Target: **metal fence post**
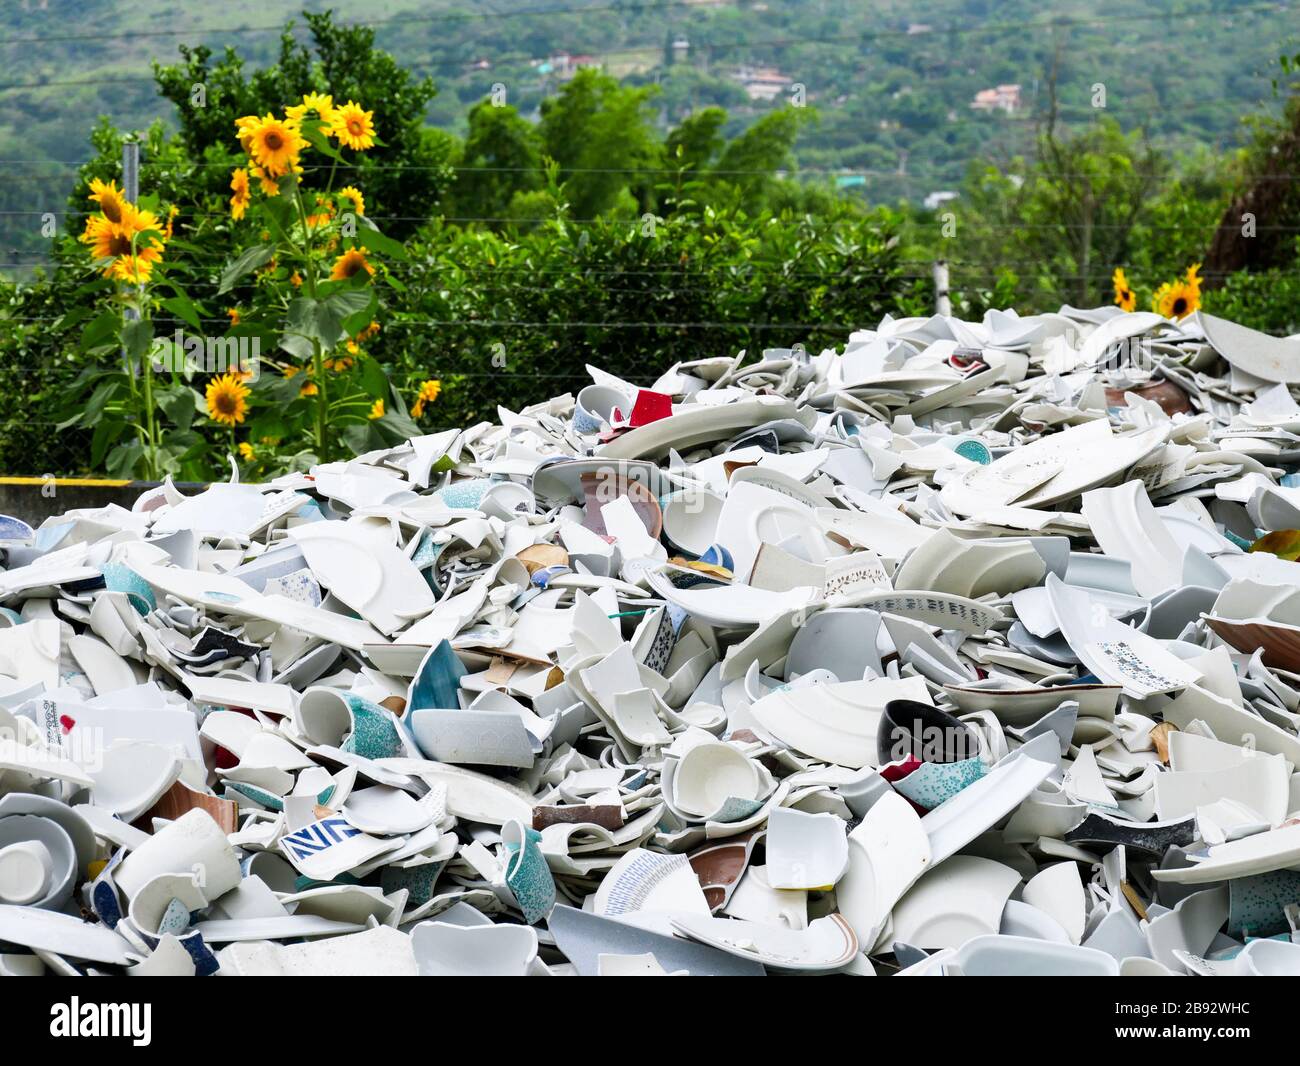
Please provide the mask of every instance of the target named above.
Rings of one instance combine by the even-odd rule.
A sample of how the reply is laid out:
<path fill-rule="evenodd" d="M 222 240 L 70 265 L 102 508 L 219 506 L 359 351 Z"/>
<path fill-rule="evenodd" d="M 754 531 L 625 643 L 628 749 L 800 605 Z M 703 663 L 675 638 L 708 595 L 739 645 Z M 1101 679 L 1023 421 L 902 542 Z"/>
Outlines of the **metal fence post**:
<path fill-rule="evenodd" d="M 947 261 L 942 258 L 933 262 L 933 278 L 935 293 L 935 313 L 941 315 L 951 315 L 952 309 L 949 291 L 949 271 Z"/>

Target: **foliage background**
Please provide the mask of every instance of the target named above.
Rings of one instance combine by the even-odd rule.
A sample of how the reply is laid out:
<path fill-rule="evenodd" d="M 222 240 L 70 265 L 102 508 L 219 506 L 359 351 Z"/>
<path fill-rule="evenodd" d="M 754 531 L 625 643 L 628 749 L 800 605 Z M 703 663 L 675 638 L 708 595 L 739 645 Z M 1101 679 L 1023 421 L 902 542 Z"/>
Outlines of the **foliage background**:
<path fill-rule="evenodd" d="M 584 384 L 586 362 L 646 383 L 675 361 L 803 343 L 815 351 L 888 314 L 929 313 L 931 260 L 949 259 L 957 313 L 979 316 L 989 305 L 1031 310 L 1109 301 L 1109 272 L 1123 263 L 1143 296 L 1202 256 L 1229 203 L 1266 169 L 1277 141 L 1299 127 L 1289 74 L 1275 63 L 1286 25 L 1278 4 L 1180 2 L 1142 12 L 1060 3 L 880 2 L 534 4 L 494 20 L 473 3 L 446 17 L 398 0 L 353 27 L 322 13 L 276 24 L 297 6 L 276 0 L 184 14 L 183 32 L 148 3 L 80 6 L 73 21 L 63 0 L 24 0 L 9 38 L 8 127 L 0 127 L 0 155 L 15 180 L 0 184 L 0 225 L 9 226 L 11 283 L 0 288 L 0 469 L 8 473 L 96 472 L 88 440 L 55 428 L 81 361 L 77 341 L 95 312 L 95 284 L 77 244 L 90 177 L 119 178 L 122 137 L 135 128 L 143 145 L 142 189 L 182 208 L 170 252 L 206 332 L 225 336 L 245 290 L 217 297 L 217 278 L 236 245 L 227 209 L 235 116 L 277 110 L 312 89 L 373 107 L 382 143 L 349 176 L 366 190 L 368 215 L 407 245 L 408 260 L 382 272 L 389 314 L 368 350 L 405 390 L 432 376 L 445 385 L 423 428 L 463 425 Z M 1294 251 L 1300 220 L 1294 196 L 1267 225 L 1286 250 L 1281 263 L 1214 279 L 1207 309 L 1277 333 L 1300 329 Z M 809 82 L 809 107 L 751 102 L 725 72 L 742 63 L 770 63 Z M 529 60 L 581 42 L 606 63 L 565 81 L 539 73 Z M 973 115 L 965 105 L 977 88 L 1018 80 L 1028 101 L 1020 115 Z M 221 476 L 224 447 L 196 459 L 186 476 Z M 961 195 L 930 211 L 917 200 L 940 186 Z M 54 238 L 32 236 L 47 209 L 62 223 Z M 1088 90 L 1104 80 L 1108 107 L 1090 107 Z M 226 34 L 203 26 L 220 18 L 250 31 Z M 489 99 L 496 83 L 510 86 L 505 107 Z M 670 46 L 679 34 L 692 42 L 685 61 Z M 171 58 L 141 74 L 147 56 Z M 495 57 L 486 71 L 465 57 Z"/>

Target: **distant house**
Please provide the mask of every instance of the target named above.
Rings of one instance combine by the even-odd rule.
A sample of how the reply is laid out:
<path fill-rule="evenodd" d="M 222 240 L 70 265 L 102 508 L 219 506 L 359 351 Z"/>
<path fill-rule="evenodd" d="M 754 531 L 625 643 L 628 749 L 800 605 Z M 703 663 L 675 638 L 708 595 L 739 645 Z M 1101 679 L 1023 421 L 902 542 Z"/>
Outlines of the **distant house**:
<path fill-rule="evenodd" d="M 571 79 L 581 67 L 594 67 L 600 65 L 600 61 L 594 56 L 585 54 L 572 54 L 565 52 L 561 52 L 551 55 L 547 61 L 548 70 L 563 80 Z"/>
<path fill-rule="evenodd" d="M 740 83 L 751 100 L 770 102 L 787 90 L 794 80 L 775 67 L 750 67 L 746 66 L 737 69 L 731 77 Z"/>
<path fill-rule="evenodd" d="M 968 107 L 974 110 L 988 112 L 1001 111 L 1010 114 L 1019 110 L 1021 106 L 1021 88 L 1019 84 L 1005 84 L 978 91 Z"/>
<path fill-rule="evenodd" d="M 924 207 L 928 210 L 935 210 L 943 204 L 958 198 L 958 192 L 947 190 L 942 190 L 929 193 L 924 199 Z"/>

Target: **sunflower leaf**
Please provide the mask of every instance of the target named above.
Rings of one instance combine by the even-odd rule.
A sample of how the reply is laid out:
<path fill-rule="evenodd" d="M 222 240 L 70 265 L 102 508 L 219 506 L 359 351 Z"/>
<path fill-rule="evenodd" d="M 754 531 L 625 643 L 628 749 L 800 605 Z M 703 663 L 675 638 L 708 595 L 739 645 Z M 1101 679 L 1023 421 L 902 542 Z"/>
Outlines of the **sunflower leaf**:
<path fill-rule="evenodd" d="M 144 448 L 140 439 L 133 437 L 128 440 L 117 445 L 109 453 L 105 462 L 106 469 L 110 476 L 115 477 L 130 476 L 134 474 L 136 466 L 144 456 Z"/>
<path fill-rule="evenodd" d="M 274 254 L 274 247 L 268 244 L 258 244 L 248 248 L 223 270 L 220 280 L 218 296 L 231 290 L 239 279 L 269 262 Z"/>
<path fill-rule="evenodd" d="M 127 359 L 132 366 L 139 365 L 150 350 L 154 337 L 153 321 L 146 319 L 137 319 L 123 323 L 121 336 Z"/>
<path fill-rule="evenodd" d="M 167 390 L 159 394 L 157 400 L 158 406 L 179 430 L 189 430 L 196 412 L 195 394 L 191 389 L 182 387 L 172 390 Z"/>
<path fill-rule="evenodd" d="M 300 131 L 313 148 L 335 161 L 346 164 L 346 160 L 329 142 L 321 132 L 319 126 L 304 125 Z"/>
<path fill-rule="evenodd" d="M 109 446 L 117 441 L 123 431 L 127 428 L 125 423 L 119 420 L 109 419 L 102 419 L 95 428 L 91 444 L 91 463 L 95 468 L 100 465 Z"/>
<path fill-rule="evenodd" d="M 178 295 L 162 300 L 162 306 L 184 321 L 200 334 L 204 333 L 202 322 L 198 312 L 192 301 L 185 294 L 178 293 Z"/>
<path fill-rule="evenodd" d="M 358 219 L 359 224 L 357 228 L 356 239 L 366 249 L 400 261 L 408 260 L 408 256 L 402 243 L 381 233 L 372 221 L 367 218 L 363 217 Z"/>
<path fill-rule="evenodd" d="M 83 331 L 79 343 L 79 352 L 85 352 L 109 344 L 117 336 L 121 321 L 118 312 L 111 310 L 106 310 L 90 322 Z"/>

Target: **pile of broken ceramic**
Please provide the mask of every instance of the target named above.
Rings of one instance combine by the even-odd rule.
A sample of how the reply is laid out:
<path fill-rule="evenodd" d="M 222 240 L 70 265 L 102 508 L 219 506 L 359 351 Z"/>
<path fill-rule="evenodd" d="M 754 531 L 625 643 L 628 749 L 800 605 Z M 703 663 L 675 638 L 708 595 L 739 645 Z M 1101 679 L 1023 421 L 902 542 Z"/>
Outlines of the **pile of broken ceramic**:
<path fill-rule="evenodd" d="M 219 484 L 188 498 L 167 483 L 124 507 L 69 512 L 33 530 L 18 519 L 0 520 L 0 969 L 7 973 L 589 975 L 841 972 L 852 974 L 1259 974 L 1300 972 L 1300 736 L 1300 482 L 1286 470 L 1300 458 L 1300 347 L 1205 315 L 1187 320 L 1066 307 L 1056 315 L 888 320 L 815 357 L 797 348 L 678 364 L 645 389 L 596 370 L 582 392 L 265 485 Z"/>

